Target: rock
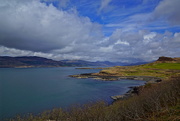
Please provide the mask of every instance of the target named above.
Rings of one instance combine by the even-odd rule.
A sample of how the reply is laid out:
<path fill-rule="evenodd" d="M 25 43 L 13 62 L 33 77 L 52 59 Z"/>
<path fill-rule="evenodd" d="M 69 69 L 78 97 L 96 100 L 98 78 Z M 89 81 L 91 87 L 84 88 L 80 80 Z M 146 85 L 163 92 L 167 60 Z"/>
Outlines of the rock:
<path fill-rule="evenodd" d="M 160 58 L 156 61 L 174 61 L 174 59 L 170 57 L 166 57 L 162 56 L 163 57 L 158 57 Z"/>
<path fill-rule="evenodd" d="M 148 76 L 109 76 L 105 75 L 107 76 L 92 74 L 94 73 L 84 73 L 86 74 L 72 75 L 71 76 L 71 77 L 80 78 L 91 78 L 100 80 L 109 81 L 114 81 L 124 79 L 139 80 L 146 81 L 146 83 L 155 83 L 163 81 L 160 78 Z M 124 94 L 125 95 L 120 95 L 112 96 L 110 97 L 114 100 L 121 100 L 126 99 L 134 95 L 138 95 L 139 93 L 140 87 L 138 86 L 134 86 L 136 87 L 128 87 L 131 89 Z"/>
<path fill-rule="evenodd" d="M 114 100 L 116 100 L 122 99 L 126 96 L 122 95 L 117 95 L 116 96 L 112 96 L 110 97 Z"/>

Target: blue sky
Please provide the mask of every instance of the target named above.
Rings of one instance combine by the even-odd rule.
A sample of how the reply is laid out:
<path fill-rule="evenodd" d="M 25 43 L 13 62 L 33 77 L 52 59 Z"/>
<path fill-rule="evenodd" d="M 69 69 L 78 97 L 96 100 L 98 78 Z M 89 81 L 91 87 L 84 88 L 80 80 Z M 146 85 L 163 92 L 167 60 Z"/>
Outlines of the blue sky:
<path fill-rule="evenodd" d="M 61 2 L 56 0 L 52 0 L 54 1 L 44 2 L 48 5 L 52 4 L 59 9 L 67 10 L 76 9 L 79 15 L 82 16 L 90 18 L 90 19 L 92 22 L 96 22 L 102 25 L 103 25 L 104 31 L 107 29 L 108 30 L 110 28 L 113 30 L 106 34 L 108 35 L 112 34 L 114 30 L 120 27 L 119 24 L 125 23 L 129 21 L 129 22 L 133 22 L 135 23 L 139 21 L 137 20 L 132 20 L 131 17 L 132 17 L 139 14 L 149 14 L 153 12 L 154 10 L 162 0 L 152 0 L 148 1 L 142 0 L 104 0 L 105 1 L 110 1 L 108 2 L 107 2 L 107 6 L 104 2 L 105 5 L 102 4 L 102 1 L 92 0 L 91 1 L 87 0 L 81 0 L 77 1 L 73 0 L 72 1 L 68 0 L 67 5 L 62 7 L 61 6 Z M 165 30 L 171 30 L 172 32 L 174 27 L 175 28 L 177 29 L 173 32 L 176 32 L 178 28 L 179 30 L 179 26 L 171 26 L 165 21 L 155 21 L 148 23 L 142 27 L 146 28 L 151 27 L 151 31 L 156 31 L 160 32 L 160 31 L 164 32 L 165 31 L 164 28 L 160 29 L 156 27 L 159 27 L 165 26 L 168 28 Z M 112 24 L 115 25 L 112 27 L 107 27 Z M 155 27 L 154 28 L 151 26 L 155 25 Z M 142 19 L 144 18 L 140 18 L 138 19 Z"/>
<path fill-rule="evenodd" d="M 67 2 L 66 3 L 65 5 L 61 5 L 65 2 L 61 3 L 63 2 L 59 0 L 43 0 L 40 2 L 43 2 L 49 5 L 53 4 L 52 5 L 59 9 L 62 9 L 66 11 L 74 9 L 77 10 L 78 14 L 81 16 L 87 17 L 93 22 L 101 24 L 103 27 L 103 31 L 106 37 L 112 34 L 114 30 L 116 30 L 118 28 L 124 27 L 124 25 L 122 26 L 118 25 L 123 23 L 130 22 L 138 22 L 135 20 L 131 20 L 131 17 L 138 14 L 147 14 L 153 12 L 156 7 L 162 0 L 116 0 L 77 0 L 62 0 Z M 164 32 L 164 29 L 151 28 L 151 32 L 152 31 Z M 157 24 L 156 27 L 163 26 L 165 26 L 158 23 L 154 23 L 152 24 Z M 152 25 L 150 24 L 149 25 L 145 25 L 144 27 L 148 27 Z M 169 27 L 166 29 L 170 29 L 172 30 L 171 26 L 167 26 Z M 115 26 L 110 26 L 110 25 L 114 25 Z"/>
<path fill-rule="evenodd" d="M 160 56 L 166 56 L 175 57 L 179 56 L 180 50 L 180 0 L 77 0 L 5 0 L 0 0 L 0 14 L 1 18 L 0 23 L 0 55 L 5 56 L 38 56 L 50 58 L 58 60 L 69 59 L 79 59 L 93 61 L 119 61 L 126 62 L 149 61 L 157 59 Z"/>

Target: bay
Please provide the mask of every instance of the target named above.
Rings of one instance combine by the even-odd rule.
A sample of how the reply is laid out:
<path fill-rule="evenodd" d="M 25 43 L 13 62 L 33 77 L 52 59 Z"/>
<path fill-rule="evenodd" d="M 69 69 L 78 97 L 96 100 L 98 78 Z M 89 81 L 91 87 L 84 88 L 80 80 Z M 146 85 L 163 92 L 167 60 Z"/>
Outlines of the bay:
<path fill-rule="evenodd" d="M 84 104 L 103 100 L 110 104 L 113 101 L 110 96 L 123 94 L 127 92 L 130 86 L 137 86 L 142 85 L 146 82 L 142 81 L 134 80 L 106 81 L 90 79 L 78 79 L 69 77 L 69 75 L 85 73 L 92 73 L 99 72 L 99 69 L 77 69 L 74 67 L 59 67 L 55 68 L 1 68 L 0 71 L 0 120 L 7 118 L 12 118 L 18 114 L 23 115 L 29 113 L 37 114 L 45 110 L 56 108 L 68 108 L 75 105 L 80 104 Z"/>

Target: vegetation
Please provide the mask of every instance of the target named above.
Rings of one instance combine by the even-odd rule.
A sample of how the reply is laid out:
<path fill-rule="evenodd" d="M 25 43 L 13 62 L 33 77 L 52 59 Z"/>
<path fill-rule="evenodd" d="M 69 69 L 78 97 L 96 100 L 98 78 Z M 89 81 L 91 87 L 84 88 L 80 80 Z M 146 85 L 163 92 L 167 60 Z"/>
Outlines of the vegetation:
<path fill-rule="evenodd" d="M 172 76 L 176 76 L 180 74 L 180 63 L 161 63 L 153 62 L 155 63 L 144 64 L 146 65 L 130 66 L 121 66 L 111 67 L 105 70 L 103 70 L 98 74 L 102 75 L 100 74 L 106 75 L 123 76 L 152 76 L 164 78 L 170 78 Z"/>
<path fill-rule="evenodd" d="M 154 64 L 150 64 L 144 65 L 144 68 L 149 68 L 152 69 L 150 68 L 159 69 L 167 69 L 180 70 L 180 63 L 156 63 Z"/>
<path fill-rule="evenodd" d="M 120 100 L 115 102 L 111 105 L 107 107 L 107 104 L 103 102 L 99 102 L 95 104 L 91 104 L 85 105 L 81 107 L 80 106 L 74 107 L 67 111 L 61 109 L 54 109 L 50 111 L 46 111 L 38 115 L 34 115 L 30 114 L 24 117 L 17 116 L 15 119 L 11 119 L 10 121 L 46 121 L 50 120 L 59 121 L 176 121 L 180 120 L 180 77 L 175 77 L 170 80 L 162 82 L 163 83 L 154 84 L 150 84 L 147 86 L 142 86 L 139 95 L 137 95 L 133 97 L 126 100 Z"/>

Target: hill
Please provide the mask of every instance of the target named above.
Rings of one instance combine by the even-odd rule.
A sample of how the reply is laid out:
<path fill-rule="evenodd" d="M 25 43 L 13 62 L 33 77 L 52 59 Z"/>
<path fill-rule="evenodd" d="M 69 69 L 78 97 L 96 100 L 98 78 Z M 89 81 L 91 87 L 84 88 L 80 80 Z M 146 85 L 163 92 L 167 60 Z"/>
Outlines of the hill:
<path fill-rule="evenodd" d="M 100 72 L 95 74 L 96 75 L 113 76 L 151 76 L 163 78 L 168 78 L 172 76 L 175 76 L 180 75 L 180 58 L 176 58 L 162 57 L 158 57 L 160 58 L 156 61 L 151 63 L 141 65 L 131 66 L 119 66 L 111 67 L 101 71 Z"/>
<path fill-rule="evenodd" d="M 15 68 L 13 67 L 20 68 L 37 67 L 54 67 L 71 66 L 69 67 L 76 66 L 80 67 L 85 66 L 118 66 L 131 65 L 135 65 L 140 63 L 143 64 L 148 62 L 131 63 L 112 62 L 106 61 L 101 61 L 93 62 L 81 60 L 66 60 L 56 61 L 54 60 L 41 57 L 33 56 L 28 56 L 14 57 L 4 56 L 0 56 L 0 68 Z"/>
<path fill-rule="evenodd" d="M 34 56 L 30 56 L 14 57 L 13 57 L 4 56 L 0 57 L 0 67 L 3 68 L 21 67 L 52 67 L 65 66 L 65 63 L 59 61 L 55 61 L 50 59 Z"/>
<path fill-rule="evenodd" d="M 172 76 L 176 76 L 180 75 L 180 58 L 173 58 L 165 57 L 161 57 L 156 61 L 151 63 L 139 65 L 131 66 L 117 66 L 105 68 L 99 72 L 97 73 L 81 74 L 75 75 L 71 75 L 71 77 L 82 78 L 91 78 L 104 80 L 108 80 L 108 81 L 112 80 L 126 79 L 130 79 L 145 80 L 149 82 L 155 82 L 157 81 L 171 78 Z M 154 77 L 153 81 L 150 80 Z"/>

